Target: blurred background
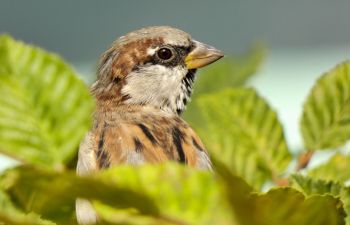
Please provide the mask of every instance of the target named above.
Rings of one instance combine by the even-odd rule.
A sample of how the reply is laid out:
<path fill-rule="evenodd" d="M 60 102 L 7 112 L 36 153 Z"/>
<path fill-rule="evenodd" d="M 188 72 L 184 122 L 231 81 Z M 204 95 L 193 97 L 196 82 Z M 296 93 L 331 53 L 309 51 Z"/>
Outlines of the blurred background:
<path fill-rule="evenodd" d="M 100 54 L 107 48 L 114 39 L 130 31 L 143 27 L 153 25 L 171 25 L 182 29 L 188 32 L 195 38 L 223 50 L 228 54 L 238 55 L 245 52 L 254 42 L 263 42 L 267 49 L 267 55 L 258 75 L 254 77 L 250 84 L 258 89 L 259 93 L 264 96 L 277 112 L 284 126 L 288 142 L 292 149 L 297 149 L 302 147 L 299 129 L 299 119 L 303 102 L 311 86 L 320 75 L 342 61 L 350 57 L 350 1 L 342 0 L 296 0 L 292 1 L 280 0 L 251 1 L 235 0 L 212 1 L 208 0 L 188 1 L 168 1 L 164 0 L 144 1 L 118 1 L 106 0 L 102 1 L 82 0 L 71 1 L 67 0 L 56 1 L 36 0 L 30 1 L 8 0 L 0 0 L 0 33 L 7 33 L 16 38 L 28 43 L 34 44 L 61 55 L 67 61 L 73 65 L 87 83 L 91 83 L 94 79 L 95 66 Z M 6 159 L 0 158 L 0 169 L 12 162 Z"/>

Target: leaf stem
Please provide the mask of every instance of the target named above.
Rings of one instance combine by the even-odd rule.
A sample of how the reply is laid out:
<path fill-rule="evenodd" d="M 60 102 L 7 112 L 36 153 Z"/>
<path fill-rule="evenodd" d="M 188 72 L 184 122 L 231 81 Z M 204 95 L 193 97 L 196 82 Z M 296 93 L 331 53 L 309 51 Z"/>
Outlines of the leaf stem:
<path fill-rule="evenodd" d="M 285 178 L 274 179 L 274 183 L 279 187 L 286 187 L 290 185 L 289 180 L 290 179 L 283 177 Z"/>
<path fill-rule="evenodd" d="M 314 151 L 309 150 L 309 151 L 303 153 L 299 155 L 296 167 L 296 171 L 298 172 L 303 169 L 307 167 L 311 159 L 314 154 Z"/>

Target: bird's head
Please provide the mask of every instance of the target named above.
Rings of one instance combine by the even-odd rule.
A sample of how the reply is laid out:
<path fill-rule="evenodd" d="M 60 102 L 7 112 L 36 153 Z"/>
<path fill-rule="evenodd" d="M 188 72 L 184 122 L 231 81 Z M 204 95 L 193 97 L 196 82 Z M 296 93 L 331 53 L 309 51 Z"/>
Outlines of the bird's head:
<path fill-rule="evenodd" d="M 98 70 L 98 78 L 91 88 L 98 102 L 104 105 L 127 104 L 150 105 L 175 114 L 179 114 L 184 110 L 192 92 L 196 69 L 210 64 L 223 57 L 223 53 L 217 49 L 194 40 L 185 32 L 171 27 L 163 26 L 144 28 L 130 33 L 117 39 L 107 51 L 102 55 Z"/>

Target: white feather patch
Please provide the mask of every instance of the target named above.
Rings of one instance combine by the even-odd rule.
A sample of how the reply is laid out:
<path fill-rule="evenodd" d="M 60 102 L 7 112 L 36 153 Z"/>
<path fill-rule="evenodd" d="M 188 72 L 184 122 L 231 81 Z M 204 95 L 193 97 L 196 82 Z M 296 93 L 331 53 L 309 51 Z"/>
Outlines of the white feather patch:
<path fill-rule="evenodd" d="M 93 139 L 92 134 L 89 132 L 81 143 L 79 149 L 79 154 L 77 166 L 77 174 L 80 175 L 86 175 L 90 173 L 96 169 L 96 158 L 94 153 L 92 141 Z"/>
<path fill-rule="evenodd" d="M 197 151 L 198 156 L 197 167 L 198 169 L 209 170 L 211 171 L 212 169 L 212 165 L 210 160 L 206 152 L 198 150 Z"/>
<path fill-rule="evenodd" d="M 79 154 L 77 166 L 77 174 L 83 176 L 89 174 L 96 169 L 96 160 L 95 155 L 93 149 L 92 138 L 92 134 L 89 132 L 81 143 L 79 150 Z M 97 215 L 91 203 L 84 199 L 76 199 L 76 214 L 78 223 L 83 225 L 88 224 L 95 224 L 98 219 Z"/>
<path fill-rule="evenodd" d="M 83 225 L 92 224 L 96 224 L 98 219 L 97 215 L 91 203 L 88 201 L 84 199 L 77 199 L 76 202 L 76 214 L 78 223 Z"/>
<path fill-rule="evenodd" d="M 149 56 L 153 56 L 159 48 L 157 47 L 155 48 L 149 48 L 147 49 L 147 53 Z"/>
<path fill-rule="evenodd" d="M 151 65 L 140 68 L 137 72 L 136 70 L 128 75 L 126 85 L 122 89 L 122 94 L 130 96 L 126 103 L 133 104 L 146 104 L 146 103 L 165 110 L 171 112 L 175 112 L 180 107 L 184 107 L 179 105 L 177 98 L 180 96 L 181 102 L 184 95 L 182 87 L 182 80 L 187 73 L 187 69 L 182 66 L 170 67 L 166 67 L 162 65 Z"/>

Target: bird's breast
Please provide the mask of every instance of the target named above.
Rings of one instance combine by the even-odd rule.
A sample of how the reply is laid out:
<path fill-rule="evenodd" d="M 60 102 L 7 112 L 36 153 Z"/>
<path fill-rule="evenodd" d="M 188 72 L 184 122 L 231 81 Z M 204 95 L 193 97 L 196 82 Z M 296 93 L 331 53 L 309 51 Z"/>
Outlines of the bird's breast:
<path fill-rule="evenodd" d="M 114 165 L 125 164 L 139 165 L 145 163 L 158 163 L 171 160 L 184 164 L 199 168 L 210 167 L 210 161 L 203 145 L 201 141 L 187 123 L 177 116 L 166 113 L 158 113 L 145 111 L 129 110 L 120 115 L 116 115 L 122 112 L 114 112 L 114 116 L 109 115 L 98 118 L 95 128 L 92 131 L 94 138 L 94 154 L 96 158 L 96 164 L 99 169 L 107 168 Z"/>

